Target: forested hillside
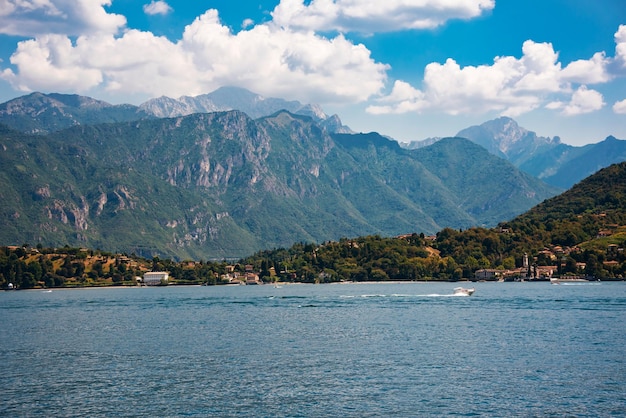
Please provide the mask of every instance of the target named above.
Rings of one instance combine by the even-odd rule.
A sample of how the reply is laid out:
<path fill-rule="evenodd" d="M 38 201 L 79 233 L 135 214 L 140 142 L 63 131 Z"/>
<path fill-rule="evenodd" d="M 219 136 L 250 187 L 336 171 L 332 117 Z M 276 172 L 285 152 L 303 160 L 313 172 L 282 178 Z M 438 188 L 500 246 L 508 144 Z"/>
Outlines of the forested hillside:
<path fill-rule="evenodd" d="M 298 244 L 288 249 L 261 252 L 244 261 L 259 266 L 272 266 L 285 271 L 296 270 L 296 276 L 311 281 L 362 280 L 460 280 L 464 278 L 474 278 L 477 269 L 496 269 L 496 277 L 511 279 L 526 277 L 538 280 L 542 274 L 561 275 L 573 275 L 590 278 L 611 279 L 623 279 L 626 275 L 626 258 L 623 250 L 626 245 L 626 162 L 605 168 L 559 196 L 549 199 L 509 222 L 503 223 L 494 228 L 472 228 L 465 230 L 445 228 L 432 237 L 416 234 L 394 238 L 371 236 L 326 243 L 318 246 Z M 529 258 L 529 268 L 523 267 L 525 253 Z"/>

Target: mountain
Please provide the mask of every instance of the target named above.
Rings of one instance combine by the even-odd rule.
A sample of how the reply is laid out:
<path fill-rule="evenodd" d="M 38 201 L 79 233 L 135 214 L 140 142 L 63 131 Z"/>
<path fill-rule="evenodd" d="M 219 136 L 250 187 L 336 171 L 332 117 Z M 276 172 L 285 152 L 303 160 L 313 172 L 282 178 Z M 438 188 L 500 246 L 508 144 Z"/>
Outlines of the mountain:
<path fill-rule="evenodd" d="M 603 235 L 615 235 L 617 241 L 613 243 L 623 246 L 624 228 L 626 221 L 626 161 L 602 169 L 578 183 L 570 189 L 561 194 L 546 200 L 528 211 L 507 222 L 506 226 L 526 236 L 526 241 L 534 244 L 526 247 L 538 249 L 551 245 L 556 245 L 572 247 L 581 245 L 588 241 L 597 239 Z M 607 252 L 605 247 L 602 251 Z M 620 234 L 616 233 L 621 230 Z"/>
<path fill-rule="evenodd" d="M 85 96 L 61 94 L 44 94 L 37 92 L 11 100 L 0 105 L 0 123 L 18 131 L 36 134 L 45 134 L 80 125 L 121 122 L 153 117 L 134 105 L 114 105 Z"/>
<path fill-rule="evenodd" d="M 560 153 L 559 156 L 562 160 L 558 170 L 552 174 L 547 173 L 542 176 L 543 180 L 558 187 L 568 188 L 573 183 L 575 183 L 610 165 L 626 161 L 626 141 L 617 139 L 612 136 L 608 136 L 604 141 L 575 149 L 567 153 Z"/>
<path fill-rule="evenodd" d="M 525 207 L 531 201 L 538 203 L 544 200 L 545 196 L 556 195 L 559 190 L 544 183 L 518 169 L 511 163 L 487 152 L 481 147 L 463 138 L 445 138 L 428 147 L 421 148 L 414 153 L 423 162 L 427 169 L 438 176 L 454 196 L 464 196 L 460 204 L 464 211 L 482 222 L 475 225 L 494 225 L 503 220 L 512 218 L 520 213 L 520 208 Z"/>
<path fill-rule="evenodd" d="M 519 126 L 512 118 L 502 117 L 485 123 L 461 130 L 456 136 L 466 138 L 488 150 L 492 154 L 507 160 L 523 171 L 561 189 L 568 189 L 578 182 L 602 168 L 626 160 L 626 141 L 619 140 L 611 136 L 600 143 L 577 147 L 561 143 L 559 137 L 548 138 L 539 136 L 535 133 Z M 439 138 L 430 138 L 424 141 L 416 141 L 403 146 L 408 149 L 417 149 L 437 141 Z"/>
<path fill-rule="evenodd" d="M 578 182 L 605 167 L 626 160 L 626 142 L 610 136 L 600 143 L 577 147 L 561 143 L 558 137 L 550 138 L 537 136 L 535 132 L 529 131 L 519 126 L 513 119 L 503 117 L 477 126 L 470 127 L 459 132 L 457 136 L 465 137 L 483 146 L 495 155 L 501 156 L 512 162 L 518 168 L 559 188 L 568 189 Z"/>
<path fill-rule="evenodd" d="M 529 131 L 519 126 L 513 119 L 506 117 L 502 117 L 497 119 L 486 122 L 478 126 L 474 126 L 461 130 L 456 136 L 469 139 L 483 147 L 493 154 L 499 156 L 508 160 L 518 167 L 529 158 L 534 155 L 540 154 L 559 145 L 561 140 L 558 137 L 550 138 L 538 136 L 535 132 Z"/>
<path fill-rule="evenodd" d="M 522 212 L 559 191 L 520 173 L 511 165 L 464 139 L 447 139 L 417 151 L 404 150 L 395 142 L 376 134 L 358 135 L 330 134 L 309 117 L 283 111 L 255 120 L 239 110 L 96 125 L 81 125 L 46 135 L 29 135 L 5 128 L 0 131 L 0 242 L 8 244 L 28 242 L 56 246 L 71 245 L 122 251 L 130 253 L 200 259 L 244 256 L 260 249 L 285 246 L 297 242 L 321 242 L 346 236 L 374 234 L 393 235 L 414 232 L 435 233 L 443 227 L 466 228 L 475 225 L 491 225 Z"/>
<path fill-rule="evenodd" d="M 193 97 L 185 96 L 175 99 L 164 97 L 152 99 L 140 105 L 140 109 L 159 118 L 183 116 L 195 113 L 206 113 L 219 111 L 238 110 L 255 119 L 271 115 L 281 110 L 285 110 L 291 113 L 309 116 L 330 132 L 345 133 L 350 133 L 351 129 L 343 125 L 337 115 L 327 116 L 319 105 L 303 104 L 298 101 L 288 101 L 277 98 L 266 98 L 243 88 L 233 87 L 222 87 L 211 93 Z"/>
<path fill-rule="evenodd" d="M 0 105 L 0 123 L 18 131 L 33 134 L 45 134 L 80 125 L 93 125 L 105 123 L 126 122 L 137 120 L 184 116 L 196 113 L 207 113 L 231 110 L 240 110 L 255 119 L 271 115 L 281 110 L 286 110 L 292 113 L 311 117 L 321 126 L 330 132 L 351 133 L 351 129 L 343 124 L 338 115 L 326 115 L 320 106 L 274 98 L 266 98 L 242 88 L 230 87 L 223 87 L 211 93 L 194 97 L 184 96 L 178 99 L 163 97 L 152 99 L 138 106 L 128 104 L 114 105 L 85 96 L 53 93 L 45 94 L 37 92 L 11 100 Z"/>
<path fill-rule="evenodd" d="M 584 217 L 601 219 L 601 223 L 595 222 L 595 233 L 599 229 L 598 224 L 611 223 L 626 224 L 626 161 L 602 169 L 578 183 L 570 189 L 554 197 L 547 199 L 530 210 L 516 217 L 510 222 L 530 222 L 537 220 L 546 225 L 551 221 L 559 222 L 577 220 L 577 222 Z"/>
<path fill-rule="evenodd" d="M 403 143 L 401 144 L 404 148 L 413 150 L 416 149 L 422 148 L 427 146 L 432 145 L 442 139 L 441 137 L 431 137 L 420 141 L 413 141 L 409 143 Z"/>

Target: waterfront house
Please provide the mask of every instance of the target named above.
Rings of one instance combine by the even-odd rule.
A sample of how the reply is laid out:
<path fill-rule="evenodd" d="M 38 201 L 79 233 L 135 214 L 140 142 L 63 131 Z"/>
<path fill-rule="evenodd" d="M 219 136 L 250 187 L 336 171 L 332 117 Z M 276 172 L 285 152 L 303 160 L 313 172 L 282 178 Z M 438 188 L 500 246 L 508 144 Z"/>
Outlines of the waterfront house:
<path fill-rule="evenodd" d="M 165 272 L 145 272 L 143 278 L 143 283 L 147 286 L 156 286 L 168 283 L 169 277 L 169 273 Z"/>
<path fill-rule="evenodd" d="M 258 274 L 252 272 L 248 272 L 245 277 L 246 279 L 246 284 L 249 285 L 257 285 L 262 284 L 262 282 L 259 278 Z"/>
<path fill-rule="evenodd" d="M 502 270 L 490 269 L 480 269 L 475 272 L 475 279 L 478 280 L 498 280 L 498 277 L 502 274 Z"/>

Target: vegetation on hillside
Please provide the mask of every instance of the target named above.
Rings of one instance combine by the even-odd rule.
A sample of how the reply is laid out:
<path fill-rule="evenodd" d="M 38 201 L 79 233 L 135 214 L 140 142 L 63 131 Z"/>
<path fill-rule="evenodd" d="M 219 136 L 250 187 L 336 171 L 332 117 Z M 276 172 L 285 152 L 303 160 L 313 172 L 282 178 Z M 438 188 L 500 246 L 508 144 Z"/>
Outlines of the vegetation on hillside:
<path fill-rule="evenodd" d="M 423 236 L 413 235 L 395 238 L 367 237 L 352 240 L 344 239 L 336 243 L 326 243 L 318 246 L 298 244 L 287 250 L 283 249 L 260 252 L 244 261 L 256 266 L 269 265 L 284 271 L 295 271 L 295 277 L 305 281 L 370 280 L 458 280 L 462 278 L 473 278 L 478 269 L 492 269 L 500 271 L 499 277 L 525 277 L 538 278 L 542 271 L 551 271 L 551 275 L 573 275 L 605 279 L 623 279 L 626 275 L 626 258 L 623 250 L 626 245 L 626 162 L 605 168 L 559 196 L 549 199 L 509 222 L 502 223 L 495 228 L 471 228 L 463 231 L 446 228 L 430 239 Z M 524 268 L 524 254 L 529 256 L 528 268 Z M 546 265 L 552 269 L 540 269 Z"/>
<path fill-rule="evenodd" d="M 12 282 L 17 288 L 136 284 L 135 278 L 147 271 L 169 271 L 174 283 L 197 284 L 233 283 L 231 279 L 251 274 L 263 281 L 282 281 L 315 283 L 345 281 L 430 280 L 454 281 L 475 277 L 476 271 L 490 269 L 497 273 L 489 277 L 511 279 L 518 277 L 536 279 L 547 274 L 554 276 L 573 275 L 597 279 L 623 279 L 626 275 L 626 162 L 602 170 L 561 195 L 546 201 L 524 214 L 495 228 L 472 228 L 465 230 L 446 228 L 432 237 L 417 233 L 392 238 L 376 235 L 325 242 L 321 244 L 298 243 L 288 248 L 261 251 L 230 266 L 225 262 L 184 261 L 180 262 L 155 257 L 151 260 L 136 257 L 68 247 L 57 249 L 32 248 L 27 245 L 0 248 L 0 285 L 5 287 Z M 529 262 L 525 266 L 525 254 Z"/>
<path fill-rule="evenodd" d="M 77 287 L 138 285 L 145 272 L 152 271 L 166 271 L 170 273 L 173 284 L 218 284 L 226 271 L 227 262 L 195 261 L 176 262 L 170 259 L 162 259 L 155 257 L 151 260 L 132 255 L 108 253 L 103 251 L 69 247 L 55 248 L 32 247 L 25 244 L 20 246 L 0 247 L 0 288 L 28 289 L 33 288 Z"/>

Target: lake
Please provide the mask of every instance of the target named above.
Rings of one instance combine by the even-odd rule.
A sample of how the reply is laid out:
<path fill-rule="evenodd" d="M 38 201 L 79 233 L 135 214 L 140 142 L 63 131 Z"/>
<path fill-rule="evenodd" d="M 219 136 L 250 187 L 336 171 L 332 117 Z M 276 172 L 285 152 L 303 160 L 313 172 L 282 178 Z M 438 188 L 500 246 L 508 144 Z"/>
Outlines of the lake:
<path fill-rule="evenodd" d="M 416 283 L 255 286 L 126 288 L 1 292 L 0 297 L 2 367 L 0 373 L 1 390 L 0 416 L 25 416 L 267 417 L 488 416 L 566 416 L 583 417 L 626 416 L 626 282 L 559 285 L 544 283 L 475 283 L 476 293 L 470 297 L 451 296 L 455 283 Z"/>

